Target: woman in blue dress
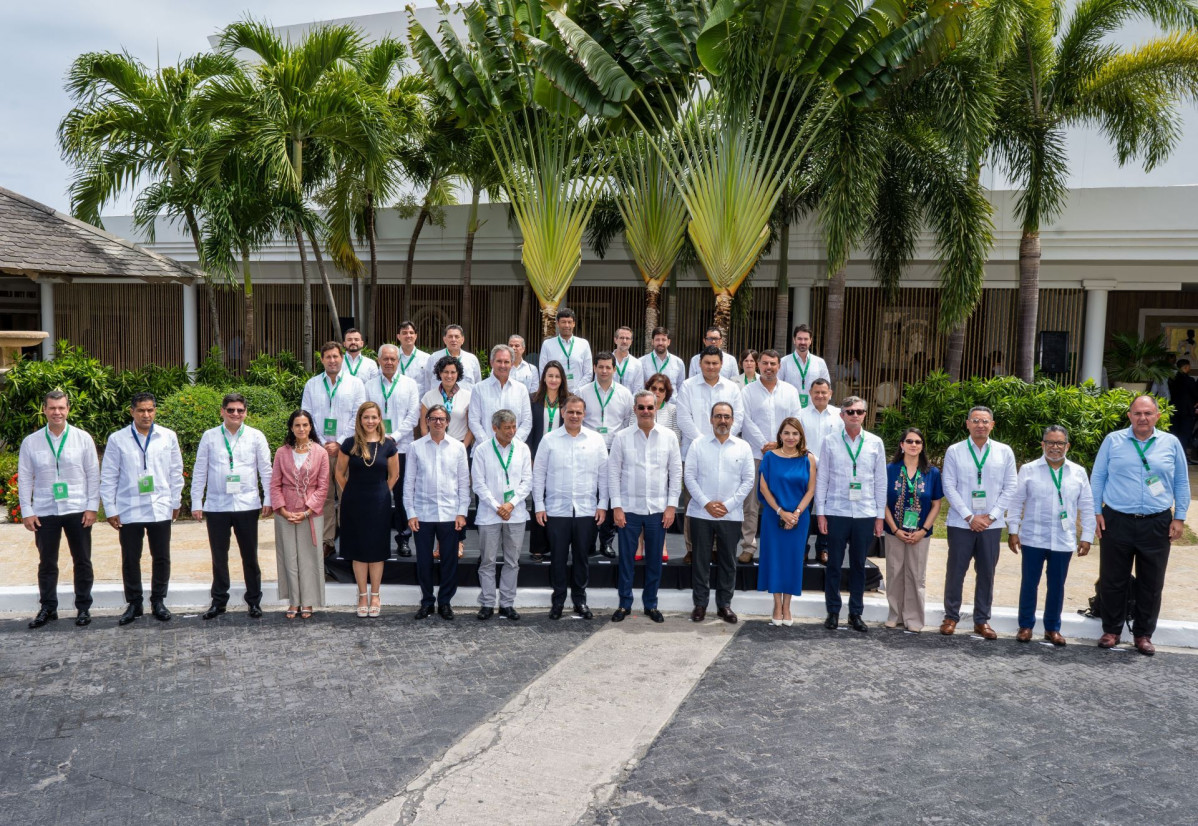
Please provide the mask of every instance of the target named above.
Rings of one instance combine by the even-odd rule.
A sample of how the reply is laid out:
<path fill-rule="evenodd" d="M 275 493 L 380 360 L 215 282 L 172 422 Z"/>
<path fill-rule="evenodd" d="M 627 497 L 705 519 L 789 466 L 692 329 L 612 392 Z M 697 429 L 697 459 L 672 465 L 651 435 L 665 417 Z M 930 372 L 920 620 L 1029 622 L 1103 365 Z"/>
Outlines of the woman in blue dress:
<path fill-rule="evenodd" d="M 760 468 L 759 500 L 770 509 L 761 511 L 759 548 L 758 590 L 771 592 L 774 599 L 771 625 L 792 625 L 791 596 L 801 594 L 804 559 L 810 518 L 809 508 L 815 492 L 816 460 L 807 449 L 804 431 L 798 419 L 789 416 L 781 424 L 773 450 L 765 451 Z"/>

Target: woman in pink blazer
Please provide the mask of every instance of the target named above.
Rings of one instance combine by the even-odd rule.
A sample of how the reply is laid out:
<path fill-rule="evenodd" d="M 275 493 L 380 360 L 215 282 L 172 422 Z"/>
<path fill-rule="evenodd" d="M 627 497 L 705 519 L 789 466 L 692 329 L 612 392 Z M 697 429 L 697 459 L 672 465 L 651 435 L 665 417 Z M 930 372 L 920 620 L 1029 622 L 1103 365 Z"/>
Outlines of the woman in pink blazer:
<path fill-rule="evenodd" d="M 270 490 L 274 511 L 279 598 L 289 600 L 286 619 L 311 618 L 314 606 L 325 606 L 324 568 L 321 539 L 323 526 L 322 511 L 328 488 L 328 453 L 321 447 L 310 412 L 298 409 L 289 417 L 286 441 L 275 454 Z"/>

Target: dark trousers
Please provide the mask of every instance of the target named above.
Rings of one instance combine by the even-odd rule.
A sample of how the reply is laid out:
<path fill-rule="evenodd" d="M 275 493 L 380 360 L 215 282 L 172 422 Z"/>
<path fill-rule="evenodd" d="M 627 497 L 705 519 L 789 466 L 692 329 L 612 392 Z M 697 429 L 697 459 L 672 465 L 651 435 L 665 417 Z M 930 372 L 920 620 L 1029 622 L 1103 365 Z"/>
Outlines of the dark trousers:
<path fill-rule="evenodd" d="M 149 523 L 124 523 L 119 530 L 125 602 L 143 603 L 143 592 L 141 574 L 141 562 L 143 547 L 143 537 L 147 537 L 152 561 L 150 602 L 166 600 L 171 567 L 170 546 L 172 524 L 170 520 Z"/>
<path fill-rule="evenodd" d="M 1188 458 L 1194 431 L 1196 419 L 1193 413 L 1187 415 L 1177 412 L 1172 420 L 1171 433 L 1178 438 Z"/>
<path fill-rule="evenodd" d="M 808 542 L 811 535 L 815 537 L 814 550 L 813 560 L 818 561 L 820 553 L 827 551 L 828 540 L 827 535 L 819 533 L 818 528 L 818 521 L 813 515 L 809 521 L 809 529 Z"/>
<path fill-rule="evenodd" d="M 58 604 L 57 588 L 59 571 L 58 564 L 61 539 L 64 532 L 73 562 L 74 575 L 75 605 L 78 610 L 90 609 L 92 602 L 91 595 L 94 577 L 91 559 L 91 527 L 84 528 L 82 524 L 83 512 L 70 514 L 45 516 L 39 516 L 40 526 L 35 533 L 35 542 L 39 552 L 38 581 L 41 605 L 48 610 L 57 610 Z"/>
<path fill-rule="evenodd" d="M 396 483 L 392 490 L 393 503 L 392 516 L 392 525 L 398 543 L 405 535 L 410 537 L 411 533 L 407 523 L 408 519 L 406 510 L 403 504 L 403 488 L 405 475 L 406 455 L 401 452 L 398 456 L 399 464 L 399 475 Z"/>
<path fill-rule="evenodd" d="M 256 509 L 251 511 L 227 512 L 205 512 L 204 516 L 210 545 L 213 567 L 213 582 L 211 593 L 213 604 L 223 608 L 228 603 L 230 586 L 229 557 L 231 534 L 236 537 L 241 558 L 245 583 L 245 601 L 249 604 L 258 604 L 262 599 L 261 572 L 257 557 L 258 537 L 258 522 L 260 511 Z"/>
<path fill-rule="evenodd" d="M 693 544 L 692 561 L 692 592 L 694 605 L 706 608 L 710 599 L 711 587 L 715 587 L 717 608 L 730 608 L 735 580 L 735 551 L 740 538 L 742 521 L 721 521 L 696 517 L 688 520 Z M 716 567 L 714 576 L 711 569 L 712 556 L 710 552 L 714 542 Z"/>
<path fill-rule="evenodd" d="M 987 623 L 991 617 L 995 569 L 1000 555 L 1000 541 L 1001 529 L 993 527 L 978 533 L 968 528 L 947 527 L 948 549 L 944 595 L 945 618 L 959 622 L 964 578 L 972 561 L 975 574 L 975 587 L 973 609 L 974 625 Z"/>
<path fill-rule="evenodd" d="M 1018 620 L 1020 628 L 1033 628 L 1035 624 L 1035 611 L 1039 585 L 1042 573 L 1047 566 L 1047 584 L 1043 620 L 1044 631 L 1060 631 L 1066 579 L 1071 559 L 1074 554 L 1041 548 L 1029 547 L 1025 545 L 1022 549 L 1021 583 L 1019 601 Z"/>
<path fill-rule="evenodd" d="M 842 604 L 840 589 L 843 562 L 847 551 L 850 566 L 849 579 L 849 614 L 859 616 L 863 611 L 863 597 L 865 582 L 865 565 L 867 552 L 874 539 L 874 529 L 875 519 L 838 516 L 827 516 L 828 560 L 824 575 L 826 611 L 839 614 Z"/>
<path fill-rule="evenodd" d="M 1104 507 L 1103 512 L 1106 528 L 1103 532 L 1100 550 L 1100 568 L 1098 590 L 1101 606 L 1104 633 L 1120 634 L 1127 612 L 1127 601 L 1130 586 L 1135 602 L 1132 630 L 1133 636 L 1150 636 L 1154 633 L 1160 609 L 1161 597 L 1171 545 L 1167 532 L 1173 515 L 1168 511 L 1139 518 Z M 1136 579 L 1133 587 L 1129 584 L 1134 561 Z"/>
<path fill-rule="evenodd" d="M 610 508 L 606 511 L 604 520 L 598 527 L 598 537 L 600 547 L 610 545 L 615 543 L 617 534 L 617 529 L 614 521 L 613 510 Z"/>
<path fill-rule="evenodd" d="M 457 543 L 458 534 L 453 521 L 435 522 L 420 521 L 418 530 L 413 533 L 415 543 L 417 575 L 422 592 L 421 606 L 432 608 L 437 602 L 442 606 L 449 606 L 457 590 L 458 568 Z M 440 583 L 434 600 L 434 561 L 433 557 L 434 543 L 439 544 L 441 551 L 439 558 L 440 568 Z"/>
<path fill-rule="evenodd" d="M 665 540 L 665 532 L 662 513 L 643 515 L 625 511 L 626 527 L 619 529 L 618 590 L 620 607 L 628 611 L 633 606 L 633 582 L 635 567 L 635 556 L 640 534 L 644 530 L 644 561 L 645 575 L 642 593 L 642 603 L 646 611 L 657 608 L 659 587 L 662 574 L 662 558 Z"/>
<path fill-rule="evenodd" d="M 548 538 L 546 528 L 538 523 L 534 517 L 529 523 L 529 550 L 530 554 L 536 554 L 545 555 L 549 554 Z M 534 513 L 533 508 L 529 506 L 529 512 Z"/>
<path fill-rule="evenodd" d="M 569 561 L 569 584 L 571 600 L 575 606 L 586 604 L 586 591 L 589 575 L 588 554 L 594 546 L 597 527 L 593 516 L 554 517 L 548 516 L 546 522 L 546 532 L 550 555 L 550 574 L 552 589 L 552 605 L 557 608 L 564 607 L 567 589 L 567 569 Z"/>

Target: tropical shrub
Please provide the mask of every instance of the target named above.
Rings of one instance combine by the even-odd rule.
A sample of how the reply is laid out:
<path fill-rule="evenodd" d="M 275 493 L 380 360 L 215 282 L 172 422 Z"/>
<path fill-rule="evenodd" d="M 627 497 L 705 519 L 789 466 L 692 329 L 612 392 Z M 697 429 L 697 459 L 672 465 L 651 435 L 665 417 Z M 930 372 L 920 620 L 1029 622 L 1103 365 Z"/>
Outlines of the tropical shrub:
<path fill-rule="evenodd" d="M 245 397 L 247 406 L 247 415 L 251 417 L 268 415 L 280 412 L 285 410 L 289 413 L 291 409 L 279 393 L 273 389 L 268 387 L 252 385 L 239 385 L 230 388 L 227 392 L 240 394 Z"/>
<path fill-rule="evenodd" d="M 876 430 L 890 452 L 894 449 L 904 427 L 917 426 L 923 433 L 930 458 L 939 464 L 948 446 L 966 437 L 965 421 L 970 407 L 980 405 L 992 408 L 995 419 L 994 438 L 1010 445 L 1020 463 L 1038 458 L 1042 453 L 1040 444 L 1044 428 L 1053 424 L 1063 425 L 1069 432 L 1071 444 L 1069 458 L 1090 469 L 1103 439 L 1108 433 L 1129 426 L 1126 413 L 1135 395 L 1121 388 L 1103 392 L 1091 382 L 1080 385 L 1061 385 L 1042 377 L 1030 385 L 1015 377 L 976 379 L 954 383 L 944 372 L 934 372 L 923 381 L 904 386 L 901 408 L 882 410 Z M 1160 398 L 1163 414 L 1158 427 L 1166 430 L 1172 408 Z"/>
<path fill-rule="evenodd" d="M 17 482 L 18 456 L 17 452 L 0 451 L 0 509 L 7 510 L 10 519 L 14 521 L 20 518 L 19 496 Z"/>
<path fill-rule="evenodd" d="M 62 340 L 57 343 L 56 356 L 53 361 L 35 361 L 22 358 L 10 370 L 0 391 L 0 439 L 13 449 L 18 448 L 20 440 L 45 424 L 41 411 L 45 394 L 56 389 L 65 390 L 71 401 L 70 422 L 93 435 L 99 445 L 103 444 L 109 434 L 128 419 L 123 410 L 129 400 L 120 398 L 113 371 L 82 349 Z"/>
<path fill-rule="evenodd" d="M 195 383 L 219 389 L 224 389 L 232 386 L 235 381 L 234 376 L 224 365 L 219 347 L 213 346 L 206 357 L 195 372 Z"/>
<path fill-rule="evenodd" d="M 309 376 L 300 361 L 287 350 L 275 355 L 261 354 L 252 360 L 244 377 L 246 384 L 270 388 L 280 395 L 289 409 L 296 409 L 300 404 L 304 385 Z"/>

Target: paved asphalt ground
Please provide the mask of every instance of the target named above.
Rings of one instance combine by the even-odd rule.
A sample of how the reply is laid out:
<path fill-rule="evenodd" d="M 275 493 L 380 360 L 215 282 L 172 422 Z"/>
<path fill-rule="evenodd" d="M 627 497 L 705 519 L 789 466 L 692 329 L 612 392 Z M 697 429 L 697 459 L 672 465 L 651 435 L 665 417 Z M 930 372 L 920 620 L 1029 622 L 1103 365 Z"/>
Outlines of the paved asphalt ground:
<path fill-rule="evenodd" d="M 988 824 L 1198 824 L 1198 656 L 1164 651 L 1153 658 L 1073 644 L 1066 649 L 885 631 L 831 633 L 809 622 L 789 629 L 745 621 L 643 754 L 630 754 L 610 797 L 591 806 L 581 824 Z M 464 611 L 453 624 L 392 610 L 375 622 L 332 611 L 311 622 L 287 622 L 277 612 L 255 622 L 239 611 L 208 623 L 180 616 L 166 626 L 146 618 L 123 630 L 105 620 L 80 631 L 65 619 L 35 634 L 14 619 L 0 624 L 0 824 L 317 824 L 353 822 L 404 787 L 466 735 L 583 642 L 605 620 L 550 622 L 543 611 L 529 612 L 521 623 L 479 623 Z M 479 795 L 486 783 L 544 783 L 532 774 L 480 779 Z M 496 810 L 490 823 L 521 823 L 520 811 Z M 671 615 L 662 630 L 690 631 L 684 618 Z M 626 688 L 628 692 L 654 692 L 655 680 Z"/>

